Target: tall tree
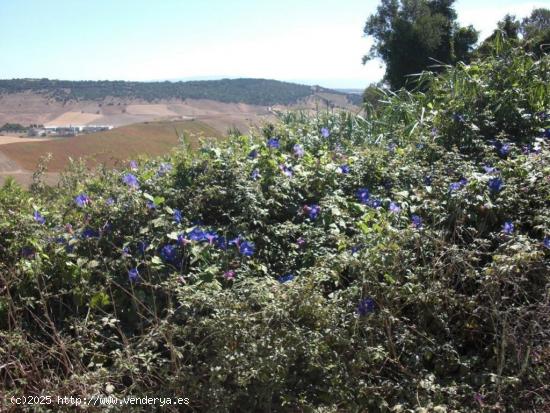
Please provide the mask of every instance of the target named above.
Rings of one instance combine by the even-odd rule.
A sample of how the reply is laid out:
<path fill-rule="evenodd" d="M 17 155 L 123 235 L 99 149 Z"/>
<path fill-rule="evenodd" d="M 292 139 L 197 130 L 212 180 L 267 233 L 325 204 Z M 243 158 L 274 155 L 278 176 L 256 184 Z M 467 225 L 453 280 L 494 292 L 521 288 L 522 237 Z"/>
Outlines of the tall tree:
<path fill-rule="evenodd" d="M 385 81 L 394 89 L 413 86 L 413 82 L 408 81 L 407 75 L 421 72 L 437 62 L 448 64 L 453 64 L 460 60 L 467 61 L 473 46 L 477 40 L 477 33 L 473 27 L 460 27 L 456 21 L 457 16 L 453 6 L 455 0 L 382 0 L 375 13 L 368 18 L 364 28 L 364 35 L 373 37 L 375 41 L 368 54 L 363 57 L 363 63 L 377 57 L 382 59 L 386 65 Z"/>

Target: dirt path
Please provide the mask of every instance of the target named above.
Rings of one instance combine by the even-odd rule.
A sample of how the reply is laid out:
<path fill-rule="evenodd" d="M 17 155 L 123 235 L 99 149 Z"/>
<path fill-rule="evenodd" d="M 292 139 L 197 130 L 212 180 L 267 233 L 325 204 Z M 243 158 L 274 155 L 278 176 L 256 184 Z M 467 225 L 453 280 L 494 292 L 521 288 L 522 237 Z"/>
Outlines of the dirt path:
<path fill-rule="evenodd" d="M 35 142 L 48 141 L 56 138 L 40 138 L 24 137 L 5 135 L 0 135 L 0 145 L 14 143 Z"/>

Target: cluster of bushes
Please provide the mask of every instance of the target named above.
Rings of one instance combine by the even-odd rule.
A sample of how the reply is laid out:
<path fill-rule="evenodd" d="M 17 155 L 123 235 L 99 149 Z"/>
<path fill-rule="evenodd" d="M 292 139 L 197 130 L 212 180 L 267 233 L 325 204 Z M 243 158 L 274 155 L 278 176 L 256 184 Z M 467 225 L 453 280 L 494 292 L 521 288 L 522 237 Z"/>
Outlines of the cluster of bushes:
<path fill-rule="evenodd" d="M 388 94 L 378 112 L 367 119 L 347 113 L 321 113 L 314 117 L 291 113 L 282 116 L 280 124 L 265 127 L 261 136 L 233 136 L 223 143 L 206 143 L 196 154 L 184 148 L 163 159 L 132 161 L 120 169 L 88 171 L 76 162 L 63 176 L 59 188 L 47 188 L 37 180 L 29 193 L 9 181 L 0 191 L 0 352 L 2 393 L 7 396 L 36 394 L 188 397 L 195 411 L 319 411 L 419 412 L 542 411 L 550 406 L 550 142 L 549 59 L 534 60 L 522 51 L 507 49 L 472 65 L 453 68 L 439 76 L 425 76 L 426 92 Z"/>
<path fill-rule="evenodd" d="M 293 83 L 264 79 L 228 79 L 205 81 L 169 82 L 85 81 L 72 81 L 41 79 L 13 79 L 9 80 L 0 80 L 0 93 L 20 93 L 30 91 L 43 94 L 58 101 L 92 100 L 99 101 L 116 98 L 123 99 L 142 99 L 148 101 L 172 99 L 184 100 L 189 98 L 196 99 L 208 99 L 231 103 L 244 103 L 269 106 L 279 104 L 292 104 L 310 96 L 314 93 L 312 87 Z M 353 95 L 347 95 L 351 102 L 359 104 L 360 98 Z M 340 93 L 328 89 L 316 87 L 316 90 L 321 92 Z"/>

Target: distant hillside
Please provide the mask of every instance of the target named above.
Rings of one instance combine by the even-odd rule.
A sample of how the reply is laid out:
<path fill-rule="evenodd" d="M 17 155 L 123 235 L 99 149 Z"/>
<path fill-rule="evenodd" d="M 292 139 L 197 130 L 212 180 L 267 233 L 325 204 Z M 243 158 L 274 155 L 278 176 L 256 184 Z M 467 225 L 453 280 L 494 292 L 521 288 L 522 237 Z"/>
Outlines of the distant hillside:
<path fill-rule="evenodd" d="M 356 95 L 344 93 L 316 86 L 307 86 L 293 83 L 264 79 L 228 79 L 203 81 L 169 82 L 85 81 L 73 81 L 42 79 L 13 79 L 9 80 L 0 80 L 0 94 L 8 94 L 30 92 L 36 93 L 61 102 L 86 100 L 95 101 L 103 101 L 107 99 L 137 99 L 149 102 L 173 99 L 183 100 L 188 99 L 206 99 L 228 103 L 243 103 L 266 106 L 294 104 L 318 93 L 327 93 L 338 94 L 346 97 L 350 103 L 356 104 L 360 103 Z"/>

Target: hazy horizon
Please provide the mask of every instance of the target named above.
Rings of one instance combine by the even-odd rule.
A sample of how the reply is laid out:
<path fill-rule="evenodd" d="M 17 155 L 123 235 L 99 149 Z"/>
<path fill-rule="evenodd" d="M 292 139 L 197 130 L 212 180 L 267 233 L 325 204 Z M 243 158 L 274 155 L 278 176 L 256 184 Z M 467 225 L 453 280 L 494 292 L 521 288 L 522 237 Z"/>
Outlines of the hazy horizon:
<path fill-rule="evenodd" d="M 46 2 L 27 0 L 12 2 L 0 0 L 0 8 L 3 18 L 0 33 L 3 41 L 0 45 L 1 78 L 45 78 L 65 80 L 102 80 L 157 81 L 186 79 L 265 78 L 337 89 L 349 88 L 358 89 L 381 79 L 385 70 L 380 61 L 374 61 L 362 66 L 361 59 L 372 43 L 361 34 L 367 16 L 375 11 L 379 1 L 341 0 L 302 1 L 297 4 L 289 0 L 259 3 L 250 0 L 195 2 L 166 1 L 155 5 L 144 0 L 111 2 L 102 0 L 90 3 L 61 0 Z M 479 2 L 472 0 L 458 0 L 455 5 L 461 25 L 473 24 L 482 39 L 489 35 L 506 12 L 521 18 L 529 14 L 533 8 L 548 6 L 544 2 L 512 0 Z M 495 15 L 494 9 L 502 11 Z"/>

